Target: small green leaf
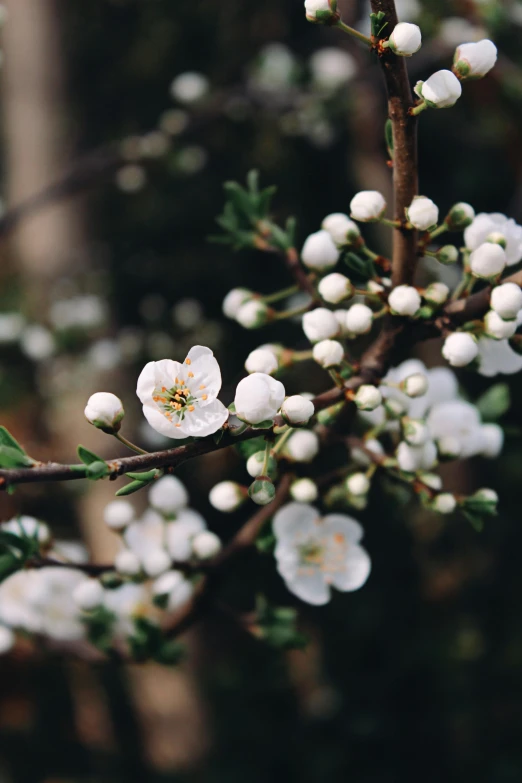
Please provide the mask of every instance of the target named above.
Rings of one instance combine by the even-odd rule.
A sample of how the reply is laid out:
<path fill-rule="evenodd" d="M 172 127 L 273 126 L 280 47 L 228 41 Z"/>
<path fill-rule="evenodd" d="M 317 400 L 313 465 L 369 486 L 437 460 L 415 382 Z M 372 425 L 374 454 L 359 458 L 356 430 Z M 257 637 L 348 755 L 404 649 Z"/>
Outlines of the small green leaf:
<path fill-rule="evenodd" d="M 104 461 L 98 460 L 99 461 L 94 461 L 87 465 L 86 473 L 86 477 L 91 480 L 98 480 L 103 478 L 107 476 L 109 472 L 108 465 Z"/>
<path fill-rule="evenodd" d="M 145 472 L 140 473 L 138 472 L 127 473 L 125 474 L 128 478 L 142 482 L 148 482 L 154 480 L 161 475 L 162 475 L 162 471 L 159 469 L 152 469 L 152 470 Z"/>
<path fill-rule="evenodd" d="M 78 456 L 82 463 L 86 465 L 97 462 L 105 462 L 102 458 L 81 445 L 79 445 L 77 449 Z"/>
<path fill-rule="evenodd" d="M 511 403 L 509 386 L 504 383 L 498 383 L 488 389 L 479 399 L 476 403 L 476 405 L 484 422 L 495 422 L 503 416 L 508 410 Z"/>
<path fill-rule="evenodd" d="M 36 462 L 22 451 L 15 447 L 4 445 L 0 445 L 0 468 L 32 467 Z"/>
<path fill-rule="evenodd" d="M 6 446 L 17 450 L 24 455 L 26 452 L 11 434 L 4 426 L 0 426 L 0 446 Z"/>
<path fill-rule="evenodd" d="M 152 482 L 146 481 L 135 480 L 121 488 L 116 492 L 116 496 L 119 497 L 126 496 L 134 493 L 142 489 Z"/>

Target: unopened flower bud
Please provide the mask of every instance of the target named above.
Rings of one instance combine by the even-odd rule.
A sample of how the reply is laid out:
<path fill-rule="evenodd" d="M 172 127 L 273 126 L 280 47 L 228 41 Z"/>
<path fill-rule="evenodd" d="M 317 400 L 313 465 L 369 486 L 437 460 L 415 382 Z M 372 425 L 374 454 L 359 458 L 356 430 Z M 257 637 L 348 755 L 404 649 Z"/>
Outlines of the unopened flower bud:
<path fill-rule="evenodd" d="M 486 238 L 486 243 L 497 244 L 505 250 L 507 249 L 507 240 L 505 234 L 499 231 L 497 232 L 493 231 Z"/>
<path fill-rule="evenodd" d="M 462 452 L 462 444 L 458 437 L 450 435 L 447 435 L 440 438 L 437 442 L 437 447 L 439 454 L 439 456 L 447 460 L 451 460 L 458 459 Z"/>
<path fill-rule="evenodd" d="M 300 395 L 295 395 L 286 398 L 281 407 L 281 413 L 286 422 L 292 426 L 306 425 L 314 414 L 315 410 L 313 402 Z"/>
<path fill-rule="evenodd" d="M 421 298 L 419 293 L 413 286 L 405 285 L 400 285 L 393 289 L 389 296 L 388 301 L 390 307 L 393 314 L 404 316 L 412 316 L 418 311 L 421 306 Z"/>
<path fill-rule="evenodd" d="M 403 56 L 410 56 L 417 52 L 420 48 L 422 43 L 422 37 L 420 28 L 417 25 L 409 23 L 398 23 L 395 27 L 389 39 L 389 46 L 396 55 Z"/>
<path fill-rule="evenodd" d="M 413 373 L 401 382 L 400 387 L 401 391 L 409 397 L 412 398 L 423 396 L 427 393 L 429 386 L 429 382 L 427 376 L 422 373 Z"/>
<path fill-rule="evenodd" d="M 357 243 L 360 237 L 360 232 L 358 227 L 345 213 L 332 213 L 325 218 L 322 223 L 322 229 L 326 230 L 331 236 L 334 242 L 338 247 L 349 246 Z"/>
<path fill-rule="evenodd" d="M 151 506 L 165 516 L 173 516 L 188 504 L 188 493 L 183 483 L 176 476 L 168 475 L 157 480 L 153 483 L 149 492 L 149 501 Z"/>
<path fill-rule="evenodd" d="M 79 583 L 73 592 L 72 597 L 77 606 L 82 610 L 88 612 L 92 611 L 103 604 L 105 593 L 101 583 L 96 579 L 89 579 Z"/>
<path fill-rule="evenodd" d="M 128 549 L 123 549 L 114 557 L 114 565 L 117 572 L 122 575 L 127 576 L 135 576 L 141 572 L 141 564 L 139 559 L 135 553 Z"/>
<path fill-rule="evenodd" d="M 236 321 L 242 326 L 247 329 L 255 329 L 265 325 L 270 319 L 271 315 L 271 311 L 269 307 L 259 299 L 250 299 L 239 307 L 235 317 Z"/>
<path fill-rule="evenodd" d="M 294 461 L 299 462 L 311 462 L 319 452 L 319 440 L 317 434 L 309 430 L 299 430 L 291 435 L 284 448 L 285 456 Z"/>
<path fill-rule="evenodd" d="M 278 362 L 277 358 L 273 352 L 267 348 L 258 348 L 249 354 L 245 362 L 245 368 L 249 373 L 258 372 L 266 373 L 270 375 L 278 369 Z"/>
<path fill-rule="evenodd" d="M 143 568 L 147 575 L 154 578 L 165 572 L 170 568 L 171 562 L 170 557 L 165 550 L 157 548 L 159 549 L 152 549 L 144 553 L 142 558 Z"/>
<path fill-rule="evenodd" d="M 224 481 L 215 485 L 209 493 L 209 502 L 214 508 L 222 512 L 229 513 L 233 512 L 242 504 L 246 497 L 246 490 L 237 483 L 230 481 Z"/>
<path fill-rule="evenodd" d="M 490 302 L 493 310 L 502 318 L 507 320 L 511 319 L 515 319 L 522 308 L 522 290 L 516 283 L 508 282 L 498 286 L 493 289 Z"/>
<path fill-rule="evenodd" d="M 478 356 L 478 345 L 476 340 L 471 334 L 464 332 L 456 332 L 449 335 L 445 341 L 442 350 L 442 354 L 449 364 L 456 367 L 463 367 L 471 363 Z"/>
<path fill-rule="evenodd" d="M 439 491 L 442 487 L 442 480 L 440 476 L 436 474 L 427 472 L 421 472 L 418 477 L 420 481 L 430 488 Z"/>
<path fill-rule="evenodd" d="M 444 304 L 447 300 L 450 292 L 448 286 L 445 284 L 440 282 L 436 282 L 429 285 L 424 292 L 423 297 L 429 303 L 438 306 Z"/>
<path fill-rule="evenodd" d="M 223 302 L 222 309 L 225 316 L 231 319 L 235 319 L 240 307 L 254 297 L 254 293 L 246 288 L 234 288 L 226 296 Z"/>
<path fill-rule="evenodd" d="M 346 312 L 345 325 L 347 330 L 350 334 L 357 335 L 364 334 L 370 331 L 373 323 L 373 313 L 369 307 L 363 304 L 356 303 Z"/>
<path fill-rule="evenodd" d="M 444 221 L 451 230 L 459 230 L 464 229 L 472 223 L 475 217 L 475 210 L 470 204 L 463 202 L 459 202 L 451 207 Z"/>
<path fill-rule="evenodd" d="M 480 454 L 485 457 L 491 459 L 498 457 L 502 450 L 504 443 L 504 430 L 497 424 L 491 423 L 481 425 L 480 432 L 482 445 Z"/>
<path fill-rule="evenodd" d="M 405 407 L 400 401 L 393 398 L 389 398 L 384 401 L 384 407 L 387 419 L 395 420 L 403 417 L 406 411 Z"/>
<path fill-rule="evenodd" d="M 508 339 L 514 334 L 517 328 L 517 322 L 514 320 L 503 320 L 495 310 L 490 310 L 484 318 L 484 322 L 485 334 L 488 336 L 498 340 Z"/>
<path fill-rule="evenodd" d="M 301 478 L 293 482 L 290 488 L 290 494 L 295 501 L 305 503 L 313 503 L 318 497 L 319 493 L 318 488 L 314 481 L 308 478 Z"/>
<path fill-rule="evenodd" d="M 507 263 L 506 253 L 503 247 L 499 244 L 488 241 L 481 245 L 471 253 L 469 263 L 472 274 L 476 277 L 488 279 L 494 278 L 502 273 Z"/>
<path fill-rule="evenodd" d="M 117 396 L 111 393 L 98 392 L 94 394 L 89 398 L 84 413 L 86 420 L 96 427 L 109 434 L 115 434 L 121 429 L 121 422 L 124 416 L 124 411 L 122 402 Z"/>
<path fill-rule="evenodd" d="M 476 79 L 481 78 L 487 74 L 495 65 L 497 58 L 497 47 L 487 38 L 477 42 L 465 43 L 457 47 L 454 58 L 454 69 L 462 79 Z"/>
<path fill-rule="evenodd" d="M 328 368 L 340 365 L 344 356 L 344 348 L 340 342 L 332 340 L 322 340 L 314 345 L 313 352 L 313 359 L 324 368 Z"/>
<path fill-rule="evenodd" d="M 261 450 L 256 452 L 249 457 L 246 464 L 246 469 L 249 475 L 254 478 L 262 475 L 265 458 L 265 451 Z M 268 459 L 267 470 L 268 475 L 273 475 L 277 469 L 277 461 L 271 454 Z"/>
<path fill-rule="evenodd" d="M 412 446 L 404 441 L 400 443 L 396 453 L 398 465 L 401 470 L 407 472 L 415 472 L 419 470 L 429 470 L 436 463 L 437 455 L 437 450 L 433 441 L 428 441 L 421 446 Z"/>
<path fill-rule="evenodd" d="M 451 514 L 455 510 L 457 503 L 455 498 L 453 494 L 449 493 L 442 493 L 437 495 L 433 501 L 432 506 L 433 510 L 439 513 L 444 514 Z"/>
<path fill-rule="evenodd" d="M 329 232 L 325 230 L 321 230 L 308 236 L 303 246 L 301 253 L 301 259 L 304 265 L 310 269 L 320 272 L 327 271 L 336 265 L 339 258 L 339 251 L 334 242 Z"/>
<path fill-rule="evenodd" d="M 337 0 L 305 0 L 305 10 L 307 20 L 314 23 L 331 23 L 335 19 L 337 8 Z"/>
<path fill-rule="evenodd" d="M 198 560 L 205 560 L 210 559 L 216 556 L 222 548 L 222 544 L 218 536 L 212 532 L 206 530 L 197 534 L 192 540 L 192 549 L 195 556 Z"/>
<path fill-rule="evenodd" d="M 302 324 L 303 330 L 306 336 L 312 343 L 335 337 L 340 331 L 338 322 L 334 314 L 325 308 L 319 307 L 303 315 Z"/>
<path fill-rule="evenodd" d="M 360 472 L 353 474 L 346 479 L 345 484 L 347 491 L 354 496 L 366 495 L 370 488 L 370 482 L 365 473 Z"/>
<path fill-rule="evenodd" d="M 374 411 L 382 402 L 382 395 L 379 389 L 376 386 L 365 384 L 360 386 L 355 396 L 354 401 L 359 410 L 368 411 Z"/>
<path fill-rule="evenodd" d="M 406 215 L 409 222 L 416 228 L 421 231 L 427 231 L 437 225 L 439 214 L 439 210 L 436 204 L 430 199 L 424 196 L 415 196 L 411 204 L 406 210 Z"/>
<path fill-rule="evenodd" d="M 251 499 L 258 505 L 264 506 L 270 503 L 274 499 L 276 491 L 273 482 L 267 477 L 258 477 L 250 486 L 248 492 Z"/>
<path fill-rule="evenodd" d="M 423 99 L 426 104 L 431 108 L 437 109 L 450 107 L 454 105 L 462 93 L 462 87 L 456 76 L 449 70 L 443 69 L 435 73 L 424 82 L 420 81 L 416 83 L 415 90 L 416 94 Z"/>
<path fill-rule="evenodd" d="M 323 300 L 332 304 L 337 304 L 343 300 L 352 297 L 354 289 L 352 284 L 347 277 L 339 273 L 331 273 L 322 279 L 318 286 L 319 293 Z"/>
<path fill-rule="evenodd" d="M 386 201 L 380 192 L 376 191 L 361 191 L 354 196 L 350 204 L 351 217 L 361 222 L 376 222 L 382 217 L 386 209 Z"/>
<path fill-rule="evenodd" d="M 430 432 L 426 424 L 422 420 L 418 420 L 406 418 L 403 422 L 403 435 L 406 442 L 413 446 L 422 446 L 427 442 L 430 436 Z"/>
<path fill-rule="evenodd" d="M 285 390 L 282 383 L 263 373 L 253 373 L 241 381 L 236 388 L 235 403 L 237 416 L 250 424 L 258 424 L 271 419 L 277 414 L 283 402 L 285 395 Z"/>
<path fill-rule="evenodd" d="M 436 253 L 436 259 L 441 263 L 445 265 L 450 265 L 456 263 L 459 257 L 459 252 L 456 246 L 452 245 L 445 245 L 439 249 Z"/>
<path fill-rule="evenodd" d="M 131 503 L 126 500 L 118 500 L 111 501 L 105 508 L 103 514 L 105 523 L 113 530 L 123 530 L 126 526 L 132 522 L 135 516 L 134 509 Z"/>

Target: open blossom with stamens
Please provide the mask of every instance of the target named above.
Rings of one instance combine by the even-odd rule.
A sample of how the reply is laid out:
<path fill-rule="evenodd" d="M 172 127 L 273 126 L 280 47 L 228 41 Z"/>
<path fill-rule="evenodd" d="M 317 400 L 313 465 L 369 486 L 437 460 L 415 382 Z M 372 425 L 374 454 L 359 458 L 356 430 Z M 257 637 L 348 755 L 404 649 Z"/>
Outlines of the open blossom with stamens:
<path fill-rule="evenodd" d="M 331 586 L 343 592 L 357 590 L 365 584 L 371 569 L 370 557 L 360 544 L 363 534 L 362 526 L 349 516 L 341 514 L 330 514 L 322 518 L 317 509 L 308 504 L 291 502 L 279 510 L 274 516 L 273 528 L 277 543 L 275 554 L 278 570 L 285 582 L 288 589 L 302 600 L 314 605 L 324 605 L 331 599 Z"/>
<path fill-rule="evenodd" d="M 191 436 L 202 437 L 212 434 L 222 427 L 228 417 L 228 410 L 217 398 L 221 385 L 221 375 L 219 366 L 210 349 L 202 346 L 195 346 L 189 352 L 183 364 L 179 362 L 168 359 L 147 363 L 138 379 L 137 394 L 143 405 L 143 412 L 149 423 L 154 429 L 168 437 L 179 439 Z"/>

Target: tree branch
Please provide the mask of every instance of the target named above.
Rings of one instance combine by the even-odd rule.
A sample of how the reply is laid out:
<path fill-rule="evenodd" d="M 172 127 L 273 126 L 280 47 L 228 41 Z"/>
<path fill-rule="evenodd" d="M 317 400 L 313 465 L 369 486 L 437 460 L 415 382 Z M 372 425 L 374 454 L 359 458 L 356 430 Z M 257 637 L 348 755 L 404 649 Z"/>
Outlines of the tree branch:
<path fill-rule="evenodd" d="M 466 298 L 462 298 L 452 302 L 448 303 L 444 309 L 444 314 L 454 323 L 462 323 L 482 317 L 488 311 L 491 293 L 491 286 L 487 286 L 477 293 Z M 513 282 L 522 288 L 522 270 L 502 280 L 501 283 Z"/>

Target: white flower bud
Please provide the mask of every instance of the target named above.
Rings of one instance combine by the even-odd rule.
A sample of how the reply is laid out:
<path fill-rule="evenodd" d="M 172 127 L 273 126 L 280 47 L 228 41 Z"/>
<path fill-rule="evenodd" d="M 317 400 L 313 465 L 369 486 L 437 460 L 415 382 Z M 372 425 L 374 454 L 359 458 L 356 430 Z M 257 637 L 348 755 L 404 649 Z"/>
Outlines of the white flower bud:
<path fill-rule="evenodd" d="M 476 340 L 471 334 L 464 332 L 456 332 L 449 335 L 445 341 L 442 350 L 442 354 L 449 364 L 456 367 L 462 367 L 471 363 L 478 356 L 478 345 Z"/>
<path fill-rule="evenodd" d="M 188 494 L 186 488 L 176 476 L 168 475 L 159 479 L 154 483 L 149 491 L 149 502 L 151 506 L 161 513 L 167 516 L 174 515 L 188 504 Z"/>
<path fill-rule="evenodd" d="M 281 408 L 281 413 L 286 422 L 290 425 L 295 426 L 303 425 L 307 424 L 310 419 L 314 415 L 315 409 L 313 402 L 300 395 L 294 395 L 285 399 Z"/>
<path fill-rule="evenodd" d="M 422 446 L 427 442 L 430 436 L 430 432 L 428 427 L 422 420 L 406 419 L 403 423 L 403 432 L 404 438 L 409 445 L 414 446 Z"/>
<path fill-rule="evenodd" d="M 418 96 L 422 98 L 429 107 L 438 109 L 450 107 L 454 105 L 462 93 L 462 87 L 456 76 L 449 70 L 443 69 L 435 73 L 424 82 L 420 81 L 415 87 L 415 91 Z"/>
<path fill-rule="evenodd" d="M 236 314 L 236 321 L 242 326 L 247 329 L 256 329 L 266 324 L 270 319 L 270 310 L 265 303 L 258 299 L 251 299 L 240 306 Z"/>
<path fill-rule="evenodd" d="M 248 373 L 260 372 L 270 375 L 278 369 L 278 362 L 277 358 L 273 352 L 266 348 L 258 348 L 249 354 L 245 362 L 245 368 Z"/>
<path fill-rule="evenodd" d="M 132 522 L 135 516 L 134 509 L 130 502 L 125 500 L 114 500 L 107 505 L 104 510 L 104 520 L 108 527 L 114 530 L 122 530 L 129 524 Z"/>
<path fill-rule="evenodd" d="M 498 340 L 508 339 L 514 334 L 517 328 L 517 322 L 514 320 L 506 321 L 501 318 L 496 311 L 490 310 L 484 318 L 485 334 L 488 336 Z"/>
<path fill-rule="evenodd" d="M 410 56 L 417 52 L 420 48 L 422 43 L 422 36 L 420 28 L 417 25 L 409 23 L 398 23 L 395 27 L 389 39 L 389 46 L 396 55 L 403 56 Z"/>
<path fill-rule="evenodd" d="M 327 271 L 336 265 L 339 258 L 339 252 L 329 232 L 325 230 L 321 230 L 308 236 L 303 246 L 301 253 L 301 259 L 303 264 L 310 269 L 321 272 Z"/>
<path fill-rule="evenodd" d="M 436 282 L 429 285 L 424 292 L 424 299 L 431 304 L 438 306 L 444 304 L 447 300 L 450 292 L 448 286 L 445 284 L 440 282 Z"/>
<path fill-rule="evenodd" d="M 379 389 L 373 385 L 365 384 L 359 387 L 355 396 L 354 401 L 359 410 L 368 411 L 374 411 L 382 402 L 382 395 Z"/>
<path fill-rule="evenodd" d="M 299 462 L 311 462 L 319 452 L 319 440 L 317 435 L 313 432 L 309 430 L 299 430 L 291 435 L 284 448 L 285 455 L 292 460 Z"/>
<path fill-rule="evenodd" d="M 263 471 L 263 467 L 265 459 L 265 450 L 260 450 L 249 457 L 246 463 L 246 470 L 251 477 L 255 478 L 261 475 Z M 266 474 L 267 473 L 270 477 L 277 469 L 277 462 L 273 456 L 269 456 Z"/>
<path fill-rule="evenodd" d="M 155 580 L 152 585 L 152 593 L 154 597 L 163 596 L 167 596 L 183 582 L 184 578 L 182 572 L 175 570 L 169 570 Z"/>
<path fill-rule="evenodd" d="M 473 498 L 483 502 L 493 504 L 497 504 L 499 499 L 497 494 L 495 490 L 488 488 L 481 488 L 472 496 Z"/>
<path fill-rule="evenodd" d="M 480 41 L 472 43 L 464 43 L 457 47 L 454 58 L 454 68 L 461 78 L 480 78 L 486 75 L 494 66 L 497 60 L 497 49 L 493 42 L 488 39 L 484 39 Z"/>
<path fill-rule="evenodd" d="M 357 303 L 351 306 L 349 310 L 346 312 L 345 327 L 350 334 L 357 335 L 365 334 L 370 331 L 373 323 L 373 311 L 366 305 Z"/>
<path fill-rule="evenodd" d="M 406 210 L 406 216 L 410 223 L 416 228 L 421 231 L 427 231 L 437 225 L 439 214 L 439 209 L 435 203 L 430 199 L 424 196 L 415 196 L 411 204 Z"/>
<path fill-rule="evenodd" d="M 335 305 L 345 299 L 352 297 L 354 289 L 349 279 L 345 276 L 339 273 L 331 273 L 322 279 L 318 286 L 318 290 L 321 297 L 327 302 Z"/>
<path fill-rule="evenodd" d="M 318 488 L 314 481 L 308 478 L 302 478 L 293 482 L 290 488 L 290 494 L 295 501 L 303 503 L 312 503 L 318 498 L 319 494 Z"/>
<path fill-rule="evenodd" d="M 429 386 L 428 378 L 422 373 L 414 373 L 402 381 L 400 385 L 401 390 L 409 397 L 412 398 L 423 396 L 427 393 Z"/>
<path fill-rule="evenodd" d="M 249 488 L 248 492 L 250 497 L 256 505 L 261 505 L 263 506 L 269 504 L 275 498 L 275 486 L 271 481 L 265 478 L 260 479 L 256 479 Z"/>
<path fill-rule="evenodd" d="M 111 434 L 118 432 L 121 427 L 121 421 L 124 416 L 124 411 L 122 402 L 117 396 L 111 393 L 99 392 L 92 395 L 89 399 L 84 411 L 84 415 L 88 422 L 105 432 Z"/>
<path fill-rule="evenodd" d="M 384 292 L 385 291 L 385 287 L 379 283 L 373 280 L 368 280 L 367 285 L 367 289 L 369 293 L 375 294 L 379 294 Z"/>
<path fill-rule="evenodd" d="M 356 220 L 363 222 L 376 222 L 382 217 L 386 209 L 386 201 L 380 192 L 376 191 L 361 191 L 354 196 L 350 204 L 351 216 Z"/>
<path fill-rule="evenodd" d="M 498 457 L 502 450 L 504 443 L 504 431 L 499 425 L 492 423 L 481 425 L 480 432 L 482 443 L 481 455 L 491 459 Z"/>
<path fill-rule="evenodd" d="M 322 223 L 322 229 L 328 232 L 337 246 L 341 247 L 354 244 L 360 237 L 360 232 L 358 227 L 345 213 L 332 213 L 325 218 Z"/>
<path fill-rule="evenodd" d="M 432 489 L 439 491 L 442 487 L 443 484 L 442 479 L 438 474 L 422 472 L 419 474 L 419 478 L 424 484 Z"/>
<path fill-rule="evenodd" d="M 245 499 L 246 495 L 246 491 L 237 483 L 230 481 L 224 481 L 215 485 L 209 493 L 209 503 L 216 509 L 225 513 L 230 513 L 236 510 L 242 503 Z"/>
<path fill-rule="evenodd" d="M 437 440 L 437 448 L 440 456 L 451 460 L 459 458 L 462 452 L 462 444 L 458 437 L 449 435 L 446 435 Z"/>
<path fill-rule="evenodd" d="M 302 324 L 303 330 L 307 338 L 312 342 L 317 342 L 335 337 L 340 331 L 338 322 L 334 314 L 325 308 L 319 307 L 303 315 Z"/>
<path fill-rule="evenodd" d="M 322 340 L 314 345 L 313 352 L 313 357 L 316 362 L 324 368 L 328 368 L 340 365 L 344 356 L 344 348 L 340 342 L 331 340 Z"/>
<path fill-rule="evenodd" d="M 328 20 L 335 13 L 337 5 L 337 0 L 305 0 L 305 10 L 307 21 L 316 22 L 322 22 Z"/>
<path fill-rule="evenodd" d="M 491 295 L 491 307 L 502 319 L 515 319 L 522 308 L 522 291 L 518 285 L 511 282 L 507 282 L 494 288 Z"/>
<path fill-rule="evenodd" d="M 347 491 L 351 494 L 356 496 L 365 495 L 367 494 L 370 488 L 370 482 L 365 473 L 360 472 L 353 474 L 346 479 L 345 484 Z"/>
<path fill-rule="evenodd" d="M 193 595 L 194 589 L 192 584 L 180 571 L 170 570 L 157 578 L 154 582 L 152 588 L 154 599 L 154 603 L 163 608 L 172 611 L 187 603 Z"/>
<path fill-rule="evenodd" d="M 82 611 L 90 612 L 103 604 L 105 595 L 105 592 L 100 582 L 96 579 L 89 579 L 79 583 L 73 591 L 72 596 L 75 603 Z"/>
<path fill-rule="evenodd" d="M 445 265 L 450 265 L 456 263 L 459 257 L 459 252 L 456 246 L 452 245 L 445 245 L 439 249 L 436 253 L 436 257 L 439 262 Z"/>
<path fill-rule="evenodd" d="M 439 513 L 444 514 L 451 514 L 455 509 L 457 505 L 457 502 L 454 496 L 450 493 L 441 493 L 435 497 L 432 504 L 432 508 Z"/>
<path fill-rule="evenodd" d="M 358 447 L 351 448 L 351 458 L 358 464 L 362 466 L 369 466 L 372 461 L 368 455 Z M 370 438 L 363 443 L 366 449 L 372 452 L 379 457 L 384 455 L 384 450 L 381 444 L 378 440 Z"/>
<path fill-rule="evenodd" d="M 392 398 L 384 400 L 384 408 L 387 419 L 396 420 L 403 417 L 406 413 L 406 409 L 404 405 L 398 400 Z"/>
<path fill-rule="evenodd" d="M 459 202 L 453 205 L 444 221 L 451 230 L 465 229 L 472 223 L 475 218 L 475 210 L 470 204 L 463 202 Z"/>
<path fill-rule="evenodd" d="M 122 575 L 127 576 L 135 576 L 141 572 L 141 564 L 137 555 L 132 551 L 128 549 L 123 549 L 114 557 L 114 565 L 117 572 Z"/>
<path fill-rule="evenodd" d="M 488 241 L 482 244 L 473 251 L 470 256 L 469 263 L 472 274 L 477 277 L 488 279 L 496 277 L 502 273 L 507 263 L 506 254 L 504 248 L 500 244 L 496 244 Z"/>
<path fill-rule="evenodd" d="M 393 314 L 404 316 L 412 316 L 421 308 L 421 298 L 419 293 L 414 287 L 407 285 L 400 285 L 392 290 L 387 301 Z"/>
<path fill-rule="evenodd" d="M 285 395 L 285 389 L 282 383 L 263 373 L 253 373 L 241 381 L 236 388 L 235 401 L 236 414 L 241 419 L 251 424 L 258 424 L 264 421 L 271 420 L 278 412 L 283 402 Z"/>
<path fill-rule="evenodd" d="M 217 535 L 210 531 L 202 531 L 193 538 L 192 543 L 193 552 L 196 558 L 200 560 L 205 560 L 213 558 L 218 554 L 222 547 L 222 543 Z"/>
<path fill-rule="evenodd" d="M 420 447 L 411 446 L 403 440 L 399 445 L 396 454 L 399 467 L 402 471 L 409 472 L 415 472 L 419 470 L 428 470 L 433 467 L 437 458 L 437 450 L 433 441 L 428 441 Z"/>
<path fill-rule="evenodd" d="M 9 628 L 5 626 L 0 626 L 0 655 L 4 654 L 10 651 L 13 647 L 16 641 L 15 633 Z"/>
<path fill-rule="evenodd" d="M 505 234 L 499 231 L 494 231 L 487 235 L 486 242 L 500 245 L 505 251 L 507 247 L 507 240 Z"/>
<path fill-rule="evenodd" d="M 254 297 L 254 293 L 248 289 L 242 288 L 234 288 L 226 296 L 223 302 L 222 309 L 225 316 L 231 319 L 235 319 L 240 307 Z"/>
<path fill-rule="evenodd" d="M 158 548 L 144 552 L 142 559 L 143 569 L 147 575 L 154 578 L 169 570 L 171 563 L 170 557 L 165 550 Z"/>
<path fill-rule="evenodd" d="M 194 103 L 202 99 L 208 91 L 209 85 L 207 78 L 202 74 L 195 72 L 186 72 L 177 76 L 170 85 L 170 90 L 172 97 L 182 103 L 189 104 Z"/>

